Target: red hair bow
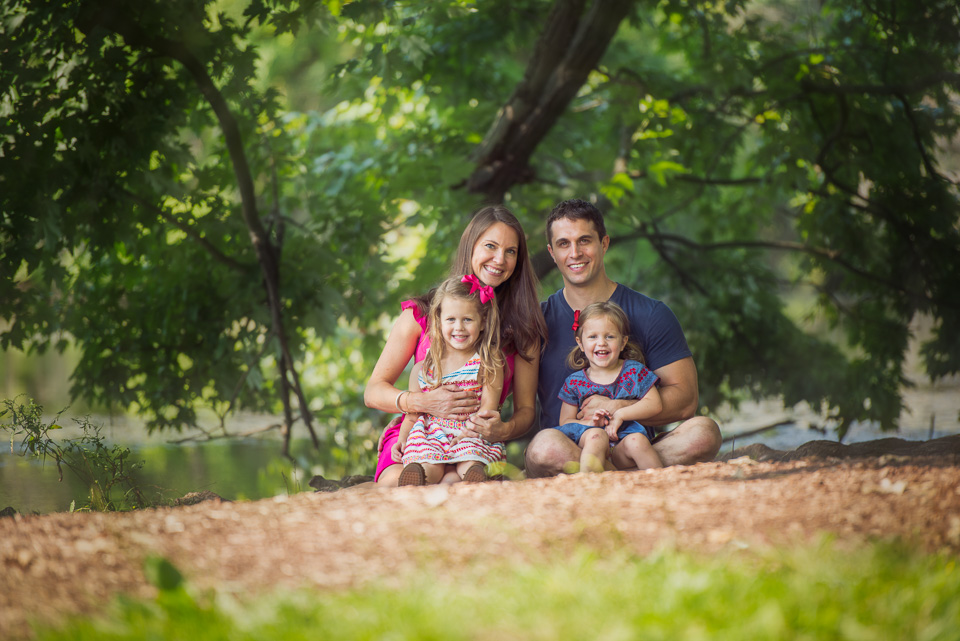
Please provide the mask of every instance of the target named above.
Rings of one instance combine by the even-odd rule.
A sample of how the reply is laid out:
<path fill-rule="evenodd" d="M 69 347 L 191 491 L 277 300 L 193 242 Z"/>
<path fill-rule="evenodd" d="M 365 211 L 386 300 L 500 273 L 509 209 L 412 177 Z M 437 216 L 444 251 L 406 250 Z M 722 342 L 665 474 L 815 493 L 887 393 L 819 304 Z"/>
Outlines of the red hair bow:
<path fill-rule="evenodd" d="M 476 275 L 470 274 L 462 277 L 460 282 L 470 284 L 470 294 L 479 291 L 479 296 L 481 304 L 485 304 L 494 299 L 494 292 L 493 287 L 482 285 L 480 281 Z"/>
<path fill-rule="evenodd" d="M 579 319 L 581 311 L 582 310 L 575 310 L 574 315 L 574 321 L 572 327 L 572 331 L 576 332 L 579 326 Z"/>

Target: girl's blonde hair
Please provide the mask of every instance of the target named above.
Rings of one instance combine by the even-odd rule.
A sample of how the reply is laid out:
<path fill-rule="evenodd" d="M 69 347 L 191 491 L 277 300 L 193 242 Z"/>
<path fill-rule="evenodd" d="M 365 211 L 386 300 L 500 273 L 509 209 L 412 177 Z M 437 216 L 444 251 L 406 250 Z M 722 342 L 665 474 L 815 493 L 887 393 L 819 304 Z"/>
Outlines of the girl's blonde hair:
<path fill-rule="evenodd" d="M 583 327 L 589 320 L 601 317 L 605 317 L 612 321 L 622 335 L 627 336 L 628 340 L 619 356 L 620 359 L 628 359 L 643 362 L 644 357 L 641 349 L 630 334 L 629 320 L 621 307 L 612 301 L 601 301 L 587 306 L 580 312 L 577 329 L 575 331 L 576 338 L 582 340 Z M 569 367 L 576 370 L 585 368 L 590 364 L 583 352 L 577 344 L 569 353 L 566 362 Z"/>
<path fill-rule="evenodd" d="M 480 315 L 480 332 L 476 350 L 480 359 L 479 381 L 491 380 L 503 369 L 504 361 L 500 348 L 500 322 L 497 302 L 491 288 L 486 288 L 493 297 L 485 303 L 481 303 L 479 290 L 471 294 L 471 284 L 462 282 L 460 277 L 451 277 L 441 283 L 434 294 L 430 305 L 428 319 L 428 333 L 430 340 L 430 347 L 423 361 L 422 370 L 424 378 L 435 388 L 440 386 L 443 375 L 441 363 L 446 347 L 442 334 L 441 305 L 445 299 L 456 298 L 473 302 L 477 305 Z"/>

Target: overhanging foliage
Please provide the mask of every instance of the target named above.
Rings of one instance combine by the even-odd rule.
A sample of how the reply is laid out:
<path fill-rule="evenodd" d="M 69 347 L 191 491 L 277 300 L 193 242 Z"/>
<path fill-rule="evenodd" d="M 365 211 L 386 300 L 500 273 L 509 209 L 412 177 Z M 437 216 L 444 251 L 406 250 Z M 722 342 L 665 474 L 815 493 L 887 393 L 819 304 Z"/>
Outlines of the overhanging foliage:
<path fill-rule="evenodd" d="M 843 0 L 821 3 L 573 0 L 502 2 L 138 2 L 5 2 L 0 19 L 0 294 L 6 326 L 0 333 L 3 348 L 83 347 L 83 357 L 73 377 L 75 395 L 140 410 L 159 428 L 195 422 L 197 405 L 285 412 L 286 427 L 312 410 L 339 431 L 378 417 L 361 409 L 360 394 L 399 300 L 441 277 L 470 211 L 482 200 L 504 200 L 522 218 L 534 249 L 542 248 L 542 218 L 557 200 L 572 196 L 597 198 L 603 205 L 614 242 L 608 272 L 619 281 L 667 301 L 681 318 L 698 361 L 702 403 L 774 394 L 826 408 L 842 433 L 855 418 L 896 425 L 911 321 L 929 318 L 933 333 L 923 348 L 925 370 L 935 378 L 960 370 L 960 314 L 953 289 L 960 280 L 956 151 L 960 16 L 954 2 L 894 0 L 881 6 Z M 535 257 L 549 291 L 559 284 L 542 250 Z"/>

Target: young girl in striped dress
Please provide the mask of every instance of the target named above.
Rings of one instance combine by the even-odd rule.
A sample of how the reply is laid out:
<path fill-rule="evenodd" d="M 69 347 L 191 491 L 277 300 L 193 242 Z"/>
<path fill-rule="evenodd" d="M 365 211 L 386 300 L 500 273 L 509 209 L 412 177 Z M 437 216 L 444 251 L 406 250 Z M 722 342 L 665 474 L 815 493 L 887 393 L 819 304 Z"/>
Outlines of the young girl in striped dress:
<path fill-rule="evenodd" d="M 482 284 L 473 274 L 458 278 L 450 278 L 440 285 L 431 302 L 428 326 L 431 346 L 423 361 L 415 365 L 411 373 L 410 386 L 411 391 L 425 391 L 452 384 L 478 394 L 481 409 L 497 410 L 503 382 L 504 361 L 499 348 L 499 316 L 493 288 Z M 481 438 L 461 436 L 467 414 L 455 419 L 446 419 L 426 414 L 407 414 L 401 426 L 399 440 L 394 447 L 393 458 L 404 465 L 398 485 L 421 485 L 455 481 L 479 482 L 486 480 L 485 465 L 506 459 L 503 443 L 493 444 Z"/>

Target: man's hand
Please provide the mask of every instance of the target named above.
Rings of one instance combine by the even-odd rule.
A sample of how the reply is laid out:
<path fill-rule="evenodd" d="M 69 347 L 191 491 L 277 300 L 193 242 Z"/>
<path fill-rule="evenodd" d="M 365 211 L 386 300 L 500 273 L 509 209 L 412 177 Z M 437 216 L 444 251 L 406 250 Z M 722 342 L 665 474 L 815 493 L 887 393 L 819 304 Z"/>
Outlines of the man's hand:
<path fill-rule="evenodd" d="M 601 395 L 592 395 L 582 401 L 576 418 L 581 422 L 588 421 L 598 410 L 602 410 L 606 412 L 608 416 L 612 416 L 615 411 L 621 407 L 634 403 L 636 400 L 614 400 Z"/>

